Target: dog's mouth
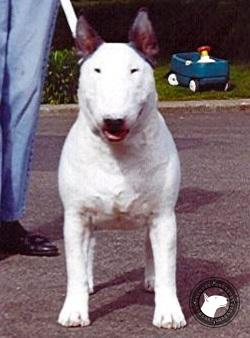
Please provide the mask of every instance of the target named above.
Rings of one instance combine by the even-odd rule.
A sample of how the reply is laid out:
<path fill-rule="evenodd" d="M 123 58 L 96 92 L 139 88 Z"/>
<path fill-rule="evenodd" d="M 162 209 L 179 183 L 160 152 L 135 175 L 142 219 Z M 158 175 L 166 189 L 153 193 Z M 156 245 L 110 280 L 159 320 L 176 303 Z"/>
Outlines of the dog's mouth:
<path fill-rule="evenodd" d="M 129 131 L 129 130 L 126 123 L 124 119 L 104 119 L 103 124 L 102 131 L 106 139 L 111 142 L 118 142 L 123 140 L 127 135 Z"/>
<path fill-rule="evenodd" d="M 127 128 L 122 129 L 118 130 L 114 130 L 107 128 L 104 127 L 102 130 L 104 135 L 108 141 L 113 142 L 119 142 L 123 140 L 127 135 L 129 131 Z"/>

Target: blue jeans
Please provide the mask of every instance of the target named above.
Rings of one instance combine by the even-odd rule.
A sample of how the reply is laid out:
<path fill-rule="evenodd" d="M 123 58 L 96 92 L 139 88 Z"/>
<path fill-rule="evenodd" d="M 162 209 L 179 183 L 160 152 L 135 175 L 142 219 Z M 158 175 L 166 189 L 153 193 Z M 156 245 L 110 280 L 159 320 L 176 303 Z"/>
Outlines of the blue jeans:
<path fill-rule="evenodd" d="M 0 220 L 10 221 L 19 219 L 23 215 L 24 209 L 33 140 L 37 125 L 41 95 L 50 46 L 55 23 L 58 6 L 58 0 L 0 0 L 0 203 Z"/>

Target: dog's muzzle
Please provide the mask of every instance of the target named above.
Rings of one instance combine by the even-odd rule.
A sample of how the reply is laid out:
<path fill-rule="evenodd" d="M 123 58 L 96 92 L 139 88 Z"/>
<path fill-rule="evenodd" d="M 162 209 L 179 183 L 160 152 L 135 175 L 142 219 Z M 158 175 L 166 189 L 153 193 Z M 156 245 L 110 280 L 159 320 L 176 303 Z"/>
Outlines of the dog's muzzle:
<path fill-rule="evenodd" d="M 102 131 L 105 137 L 111 142 L 117 142 L 121 141 L 125 138 L 129 131 L 129 130 L 126 125 L 126 121 L 123 119 L 113 119 L 107 118 L 103 120 L 103 124 Z"/>

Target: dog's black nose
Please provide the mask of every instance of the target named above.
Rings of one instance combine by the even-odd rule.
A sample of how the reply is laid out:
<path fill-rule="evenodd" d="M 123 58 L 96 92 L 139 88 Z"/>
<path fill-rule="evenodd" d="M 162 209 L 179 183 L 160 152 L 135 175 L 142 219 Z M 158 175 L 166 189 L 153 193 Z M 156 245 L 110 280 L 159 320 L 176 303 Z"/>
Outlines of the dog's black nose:
<path fill-rule="evenodd" d="M 118 131 L 124 127 L 125 121 L 125 120 L 121 118 L 117 119 L 113 119 L 108 118 L 104 119 L 104 123 L 108 130 L 114 133 Z"/>

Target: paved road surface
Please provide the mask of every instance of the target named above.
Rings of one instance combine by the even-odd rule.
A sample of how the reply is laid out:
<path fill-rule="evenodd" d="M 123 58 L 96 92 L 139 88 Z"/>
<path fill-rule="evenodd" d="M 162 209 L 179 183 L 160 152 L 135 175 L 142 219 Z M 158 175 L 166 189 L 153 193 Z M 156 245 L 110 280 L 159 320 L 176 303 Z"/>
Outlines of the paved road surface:
<path fill-rule="evenodd" d="M 98 232 L 95 265 L 96 293 L 91 297 L 90 308 L 91 326 L 87 328 L 64 329 L 55 323 L 64 298 L 66 284 L 62 234 L 62 210 L 57 191 L 57 168 L 60 151 L 66 133 L 73 119 L 65 113 L 60 117 L 47 116 L 41 118 L 31 177 L 28 208 L 24 222 L 28 228 L 50 236 L 58 245 L 62 254 L 55 258 L 37 258 L 16 256 L 0 257 L 0 338 L 29 338 L 104 337 L 113 338 L 124 337 L 156 338 L 161 337 L 198 338 L 231 337 L 246 338 L 250 336 L 250 271 L 249 246 L 250 230 L 249 224 L 250 200 L 250 114 L 246 112 L 235 113 L 222 112 L 218 113 L 172 113 L 165 115 L 177 143 L 181 159 L 183 176 L 180 196 L 177 208 L 178 232 L 178 267 L 177 276 L 179 297 L 189 325 L 180 331 L 158 330 L 151 325 L 153 310 L 153 295 L 144 292 L 142 288 L 144 249 L 144 230 L 128 231 Z M 215 276 L 222 277 L 236 286 L 241 298 L 241 308 L 236 318 L 229 325 L 216 329 L 208 328 L 198 323 L 191 315 L 189 309 L 189 295 L 193 287 L 202 279 Z"/>

